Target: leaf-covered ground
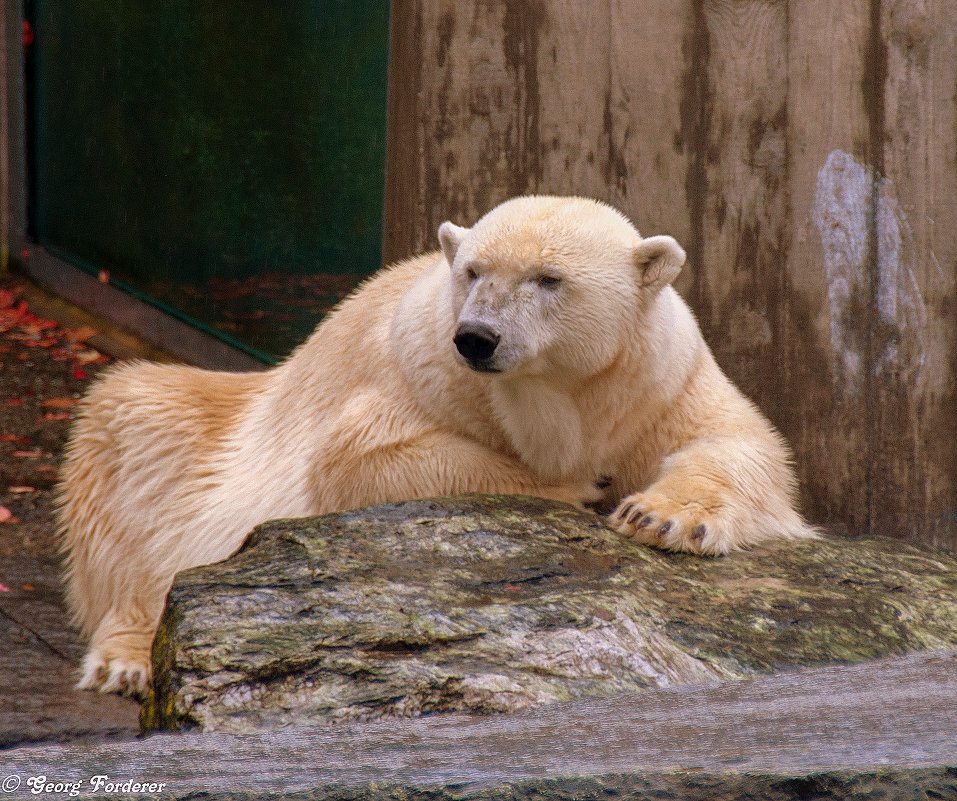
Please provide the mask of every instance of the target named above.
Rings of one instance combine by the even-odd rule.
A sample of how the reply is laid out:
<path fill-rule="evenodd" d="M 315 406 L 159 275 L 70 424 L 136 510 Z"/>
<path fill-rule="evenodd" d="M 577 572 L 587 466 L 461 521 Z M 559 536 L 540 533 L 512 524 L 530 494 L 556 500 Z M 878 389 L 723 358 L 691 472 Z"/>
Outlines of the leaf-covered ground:
<path fill-rule="evenodd" d="M 38 295 L 21 277 L 0 273 L 0 640 L 4 647 L 0 651 L 0 748 L 35 741 L 132 736 L 136 733 L 138 705 L 129 699 L 74 690 L 76 669 L 84 651 L 84 642 L 71 627 L 63 603 L 53 507 L 54 485 L 75 407 L 89 383 L 112 360 L 87 344 L 98 333 L 88 326 L 65 327 L 34 312 L 30 299 Z"/>
<path fill-rule="evenodd" d="M 52 490 L 75 406 L 91 379 L 111 360 L 86 344 L 97 332 L 89 327 L 69 329 L 34 314 L 24 296 L 24 282 L 15 276 L 0 275 L 0 555 L 28 553 L 37 556 L 51 556 L 54 551 L 53 524 L 51 514 Z"/>

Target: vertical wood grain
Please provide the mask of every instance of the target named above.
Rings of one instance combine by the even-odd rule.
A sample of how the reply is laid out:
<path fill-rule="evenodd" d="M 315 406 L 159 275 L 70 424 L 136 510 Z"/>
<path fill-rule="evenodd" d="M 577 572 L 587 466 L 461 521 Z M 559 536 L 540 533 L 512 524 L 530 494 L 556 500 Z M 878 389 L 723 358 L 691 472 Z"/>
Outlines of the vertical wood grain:
<path fill-rule="evenodd" d="M 435 230 L 445 218 L 469 225 L 488 209 L 514 195 L 533 192 L 605 196 L 603 137 L 603 108 L 608 92 L 609 0 L 546 2 L 536 0 L 482 1 L 465 5 L 448 0 L 397 0 L 393 7 L 393 51 L 391 55 L 389 160 L 387 165 L 386 214 L 388 261 L 435 246 Z"/>
<path fill-rule="evenodd" d="M 786 133 L 787 115 L 787 5 L 777 0 L 695 0 L 689 21 L 691 44 L 686 49 L 692 59 L 686 102 L 699 104 L 695 131 L 687 124 L 690 153 L 687 193 L 693 196 L 690 247 L 694 273 L 688 295 L 718 361 L 734 380 L 778 423 L 783 402 L 779 378 L 782 348 L 780 319 L 785 277 L 789 225 Z"/>
<path fill-rule="evenodd" d="M 626 0 L 613 0 L 610 15 L 609 89 L 602 112 L 605 121 L 603 135 L 605 199 L 628 215 L 644 236 L 667 232 L 688 248 L 691 226 L 686 183 L 689 159 L 695 145 L 683 127 L 682 109 L 693 61 L 688 25 L 693 10 L 691 1 L 647 0 L 641 4 L 641 13 L 636 13 L 635 4 Z M 692 259 L 679 278 L 678 289 L 684 293 L 699 266 Z"/>
<path fill-rule="evenodd" d="M 420 89 L 423 64 L 420 53 L 424 20 L 423 0 L 392 0 L 390 12 L 390 42 L 386 146 L 386 168 L 383 221 L 383 262 L 388 264 L 414 254 L 419 246 L 418 222 L 424 214 L 418 176 L 423 133 L 419 120 Z"/>
<path fill-rule="evenodd" d="M 0 5 L 0 271 L 7 269 L 11 260 L 18 257 L 26 236 L 26 161 L 24 100 L 25 96 L 23 34 L 24 9 L 22 0 L 11 0 Z"/>
<path fill-rule="evenodd" d="M 954 64 L 957 5 L 951 0 L 882 0 L 875 23 L 885 50 L 886 67 L 882 93 L 881 175 L 875 184 L 877 257 L 872 325 L 875 404 L 872 458 L 875 470 L 872 515 L 875 530 L 888 529 L 897 536 L 918 536 L 941 544 L 957 536 L 955 472 L 957 465 L 957 370 L 957 320 L 954 308 L 957 222 L 955 82 Z"/>
<path fill-rule="evenodd" d="M 11 43 L 8 28 L 9 3 L 4 3 L 0 8 L 0 272 L 7 271 L 10 252 L 10 180 L 9 154 L 11 149 L 11 140 L 9 122 L 9 100 L 10 94 L 8 61 L 11 57 L 10 48 Z"/>
<path fill-rule="evenodd" d="M 790 407 L 781 425 L 794 450 L 808 516 L 837 533 L 869 534 L 871 483 L 868 366 L 869 245 L 871 234 L 871 185 L 865 166 L 870 148 L 868 108 L 865 93 L 868 55 L 870 46 L 869 0 L 832 3 L 827 0 L 792 0 L 789 6 L 788 43 L 788 134 L 791 231 L 787 262 L 788 293 L 782 322 L 783 354 L 780 392 Z"/>
<path fill-rule="evenodd" d="M 422 41 L 427 67 L 423 72 L 420 123 L 425 131 L 422 164 L 426 237 L 431 247 L 439 223 L 448 218 L 468 225 L 488 209 L 511 196 L 538 189 L 542 173 L 542 156 L 539 137 L 540 109 L 538 77 L 539 45 L 545 21 L 543 4 L 536 2 L 478 2 L 468 5 L 442 0 L 433 4 L 424 22 Z"/>
<path fill-rule="evenodd" d="M 539 139 L 543 154 L 537 191 L 563 195 L 578 194 L 606 201 L 610 200 L 608 173 L 609 151 L 606 109 L 612 75 L 610 52 L 613 33 L 611 13 L 612 0 L 595 0 L 586 4 L 575 0 L 551 0 L 546 6 L 548 12 L 537 51 L 539 58 Z"/>

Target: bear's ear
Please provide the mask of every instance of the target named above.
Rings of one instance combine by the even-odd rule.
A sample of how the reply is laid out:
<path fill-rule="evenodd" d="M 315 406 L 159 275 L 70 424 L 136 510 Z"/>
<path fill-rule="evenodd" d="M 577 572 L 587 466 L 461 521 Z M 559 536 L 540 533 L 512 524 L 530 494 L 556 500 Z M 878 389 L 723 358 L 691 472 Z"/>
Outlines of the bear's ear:
<path fill-rule="evenodd" d="M 660 235 L 641 240 L 635 247 L 633 251 L 634 262 L 639 271 L 643 285 L 652 288 L 660 288 L 672 282 L 678 275 L 686 259 L 686 253 L 672 236 Z"/>
<path fill-rule="evenodd" d="M 447 220 L 439 226 L 438 233 L 439 241 L 443 252 L 450 267 L 454 261 L 455 255 L 461 243 L 469 231 L 469 229 L 458 226 Z"/>

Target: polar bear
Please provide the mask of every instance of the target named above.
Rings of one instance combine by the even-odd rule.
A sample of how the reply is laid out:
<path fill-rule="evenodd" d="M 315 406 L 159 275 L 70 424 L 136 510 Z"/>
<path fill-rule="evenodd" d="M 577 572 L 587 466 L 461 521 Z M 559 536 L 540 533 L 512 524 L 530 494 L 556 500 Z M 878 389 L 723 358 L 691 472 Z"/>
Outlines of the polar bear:
<path fill-rule="evenodd" d="M 91 642 L 78 687 L 141 694 L 149 687 L 151 641 L 175 573 L 231 555 L 255 525 L 271 518 L 315 515 L 388 501 L 469 492 L 531 494 L 576 504 L 604 504 L 610 524 L 622 535 L 656 547 L 717 555 L 770 539 L 815 536 L 795 509 L 795 483 L 785 443 L 771 425 L 719 370 L 688 307 L 670 286 L 686 257 L 670 235 L 642 238 L 623 214 L 587 198 L 519 197 L 496 207 L 469 229 L 446 222 L 438 230 L 441 250 L 388 267 L 357 289 L 283 364 L 262 373 L 235 374 L 140 362 L 117 366 L 95 384 L 81 405 L 62 471 L 60 507 L 70 609 Z"/>

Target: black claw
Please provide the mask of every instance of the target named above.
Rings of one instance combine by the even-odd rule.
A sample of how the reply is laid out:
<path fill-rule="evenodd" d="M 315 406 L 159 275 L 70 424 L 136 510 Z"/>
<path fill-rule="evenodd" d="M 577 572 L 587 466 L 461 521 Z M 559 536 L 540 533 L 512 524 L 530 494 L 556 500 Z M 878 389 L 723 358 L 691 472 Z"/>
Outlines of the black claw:
<path fill-rule="evenodd" d="M 700 524 L 694 528 L 691 535 L 692 539 L 699 540 L 703 538 L 707 532 L 707 528 L 704 524 Z"/>
<path fill-rule="evenodd" d="M 644 511 L 641 507 L 637 507 L 629 510 L 629 514 L 626 522 L 629 524 L 633 524 L 637 519 L 644 515 Z"/>
<path fill-rule="evenodd" d="M 673 525 L 671 521 L 667 521 L 658 529 L 657 534 L 658 537 L 662 537 L 668 533 L 671 529 Z"/>
<path fill-rule="evenodd" d="M 636 528 L 641 529 L 645 528 L 651 523 L 653 519 L 653 515 L 646 515 L 637 523 Z"/>
<path fill-rule="evenodd" d="M 595 483 L 596 487 L 600 489 L 605 489 L 612 485 L 612 478 L 608 476 L 600 476 L 598 480 Z"/>

